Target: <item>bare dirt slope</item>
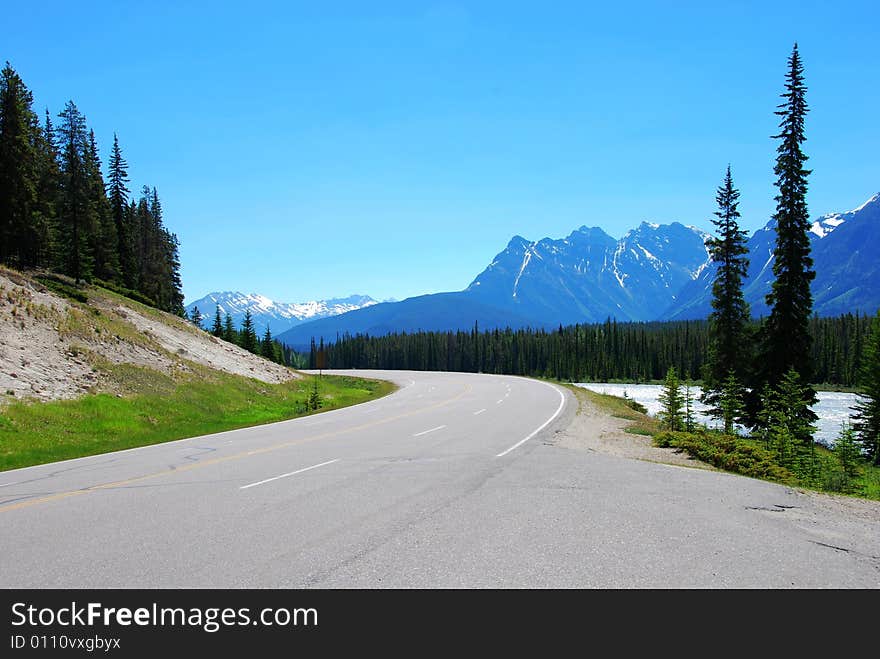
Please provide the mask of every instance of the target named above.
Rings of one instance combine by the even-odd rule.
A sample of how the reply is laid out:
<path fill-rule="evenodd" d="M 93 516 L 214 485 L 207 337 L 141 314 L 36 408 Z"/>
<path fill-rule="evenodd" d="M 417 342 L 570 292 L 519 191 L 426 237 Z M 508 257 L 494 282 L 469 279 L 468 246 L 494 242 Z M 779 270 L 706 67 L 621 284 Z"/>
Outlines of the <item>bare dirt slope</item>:
<path fill-rule="evenodd" d="M 0 404 L 10 400 L 33 399 L 44 401 L 77 397 L 85 393 L 109 388 L 101 372 L 100 363 L 130 363 L 168 373 L 176 369 L 186 370 L 191 362 L 230 373 L 254 378 L 269 383 L 277 383 L 299 377 L 294 371 L 259 357 L 197 329 L 183 319 L 145 306 L 99 288 L 88 288 L 88 304 L 70 300 L 54 292 L 35 279 L 5 268 L 0 268 Z"/>

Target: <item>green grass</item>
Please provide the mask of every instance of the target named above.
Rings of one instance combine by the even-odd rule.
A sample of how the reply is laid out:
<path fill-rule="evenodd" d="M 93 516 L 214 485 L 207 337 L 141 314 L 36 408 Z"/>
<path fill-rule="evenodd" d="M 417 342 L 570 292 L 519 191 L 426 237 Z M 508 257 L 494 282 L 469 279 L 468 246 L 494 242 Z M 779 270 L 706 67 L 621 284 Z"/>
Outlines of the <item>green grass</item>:
<path fill-rule="evenodd" d="M 191 373 L 173 376 L 129 364 L 104 366 L 115 383 L 122 383 L 124 394 L 100 393 L 73 400 L 42 403 L 14 403 L 0 410 L 0 471 L 49 462 L 97 454 L 288 419 L 309 414 L 304 405 L 312 386 L 312 377 L 276 385 L 214 371 L 190 364 Z M 319 388 L 323 410 L 336 409 L 380 397 L 394 390 L 392 383 L 343 376 L 324 376 L 320 379 Z"/>

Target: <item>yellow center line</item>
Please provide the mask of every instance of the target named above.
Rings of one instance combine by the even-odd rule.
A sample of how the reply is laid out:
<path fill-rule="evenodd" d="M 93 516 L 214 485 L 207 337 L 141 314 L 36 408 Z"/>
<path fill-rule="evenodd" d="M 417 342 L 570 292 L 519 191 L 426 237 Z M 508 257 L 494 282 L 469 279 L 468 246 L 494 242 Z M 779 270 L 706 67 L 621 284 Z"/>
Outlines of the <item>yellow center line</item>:
<path fill-rule="evenodd" d="M 472 390 L 472 385 L 468 384 L 459 394 L 446 400 L 424 408 L 349 428 L 325 433 L 238 453 L 233 455 L 215 458 L 128 479 L 101 484 L 18 502 L 0 507 L 0 513 L 11 511 L 39 504 L 46 503 L 84 494 L 98 490 L 111 489 L 166 475 L 179 473 L 265 453 L 293 446 L 362 430 L 426 412 L 449 404 L 461 398 Z"/>

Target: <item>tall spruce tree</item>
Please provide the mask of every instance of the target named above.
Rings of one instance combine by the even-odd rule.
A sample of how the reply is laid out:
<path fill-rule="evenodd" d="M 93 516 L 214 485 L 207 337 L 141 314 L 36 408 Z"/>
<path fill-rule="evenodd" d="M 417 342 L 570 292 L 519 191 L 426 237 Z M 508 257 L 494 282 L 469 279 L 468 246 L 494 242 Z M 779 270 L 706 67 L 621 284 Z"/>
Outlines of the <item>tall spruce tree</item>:
<path fill-rule="evenodd" d="M 224 320 L 223 339 L 231 343 L 238 343 L 238 334 L 235 330 L 231 315 L 227 312 Z"/>
<path fill-rule="evenodd" d="M 269 326 L 267 324 L 266 330 L 263 336 L 260 346 L 260 355 L 269 360 L 274 361 L 276 360 L 274 343 Z"/>
<path fill-rule="evenodd" d="M 0 73 L 0 262 L 22 265 L 36 265 L 44 248 L 34 226 L 34 215 L 37 205 L 37 156 L 35 145 L 38 129 L 37 117 L 32 110 L 32 94 L 8 62 Z"/>
<path fill-rule="evenodd" d="M 853 427 L 864 454 L 874 465 L 880 465 L 880 310 L 873 320 L 871 333 L 864 347 L 864 353 L 861 367 L 859 399 L 854 409 L 855 413 Z"/>
<path fill-rule="evenodd" d="M 712 311 L 709 317 L 709 346 L 707 362 L 703 376 L 703 390 L 702 401 L 712 407 L 710 412 L 716 419 L 724 416 L 720 403 L 723 391 L 732 375 L 738 382 L 744 382 L 751 359 L 750 347 L 751 343 L 748 330 L 750 315 L 749 307 L 743 296 L 742 287 L 748 268 L 746 232 L 740 229 L 738 222 L 740 215 L 738 208 L 739 191 L 734 187 L 730 166 L 728 166 L 724 179 L 716 194 L 717 209 L 713 223 L 718 229 L 718 236 L 706 242 L 712 259 L 718 266 L 712 288 Z"/>
<path fill-rule="evenodd" d="M 723 384 L 720 393 L 717 406 L 721 416 L 716 416 L 723 422 L 723 432 L 728 435 L 732 435 L 736 433 L 735 424 L 742 416 L 743 396 L 742 386 L 733 373 L 730 373 L 728 377 Z"/>
<path fill-rule="evenodd" d="M 680 431 L 685 427 L 684 410 L 685 401 L 681 391 L 681 384 L 674 367 L 670 366 L 667 372 L 663 387 L 658 398 L 661 407 L 658 417 L 663 427 L 672 431 Z"/>
<path fill-rule="evenodd" d="M 106 194 L 99 155 L 94 131 L 90 129 L 84 163 L 88 182 L 89 211 L 94 223 L 94 230 L 91 236 L 91 250 L 94 260 L 94 274 L 103 281 L 120 282 L 120 268 L 117 233 Z"/>
<path fill-rule="evenodd" d="M 215 306 L 215 314 L 213 322 L 211 329 L 211 334 L 216 337 L 223 337 L 223 325 L 219 308 L 219 306 Z"/>
<path fill-rule="evenodd" d="M 257 352 L 257 338 L 250 309 L 246 309 L 240 332 L 240 340 L 239 345 L 250 352 Z"/>
<path fill-rule="evenodd" d="M 78 281 L 90 279 L 92 273 L 93 259 L 90 247 L 94 224 L 89 202 L 90 198 L 85 156 L 88 147 L 85 118 L 72 101 L 68 101 L 60 115 L 61 123 L 58 130 L 61 144 L 59 219 L 60 269 Z"/>
<path fill-rule="evenodd" d="M 49 266 L 57 262 L 57 212 L 60 183 L 60 176 L 55 129 L 48 110 L 46 108 L 44 124 L 37 145 L 37 207 L 35 223 L 38 231 L 44 238 L 42 249 L 36 265 Z"/>
<path fill-rule="evenodd" d="M 779 134 L 773 137 L 780 140 L 774 172 L 777 177 L 776 211 L 773 217 L 776 225 L 773 271 L 775 277 L 771 291 L 766 298 L 771 313 L 762 328 L 758 359 L 756 365 L 757 378 L 751 383 L 753 392 L 758 391 L 765 382 L 776 387 L 791 369 L 796 371 L 803 389 L 802 396 L 811 405 L 818 401 L 816 393 L 810 384 L 812 372 L 810 354 L 812 340 L 809 329 L 813 301 L 810 285 L 815 276 L 808 232 L 810 228 L 806 200 L 808 170 L 804 167 L 807 157 L 800 147 L 805 140 L 804 123 L 807 107 L 802 63 L 796 43 L 788 62 L 784 98 L 775 114 L 781 117 Z M 809 407 L 803 406 L 804 425 L 808 426 L 818 418 Z M 752 414 L 759 408 L 760 403 L 752 394 L 749 407 Z"/>
<path fill-rule="evenodd" d="M 167 261 L 167 269 L 169 277 L 169 294 L 167 310 L 180 316 L 185 316 L 184 300 L 182 278 L 180 271 L 181 264 L 179 257 L 179 249 L 180 243 L 176 234 L 164 230 L 165 246 L 165 253 Z"/>
<path fill-rule="evenodd" d="M 197 306 L 194 306 L 190 314 L 189 318 L 192 323 L 199 329 L 203 329 L 202 324 L 204 317 Z"/>
<path fill-rule="evenodd" d="M 127 171 L 127 163 L 123 157 L 117 136 L 114 132 L 114 140 L 108 165 L 107 193 L 112 219 L 116 229 L 117 247 L 122 283 L 127 287 L 133 289 L 137 287 L 137 275 L 133 252 L 132 233 L 129 226 L 130 222 L 128 210 L 129 195 L 130 191 L 126 184 L 129 182 Z"/>

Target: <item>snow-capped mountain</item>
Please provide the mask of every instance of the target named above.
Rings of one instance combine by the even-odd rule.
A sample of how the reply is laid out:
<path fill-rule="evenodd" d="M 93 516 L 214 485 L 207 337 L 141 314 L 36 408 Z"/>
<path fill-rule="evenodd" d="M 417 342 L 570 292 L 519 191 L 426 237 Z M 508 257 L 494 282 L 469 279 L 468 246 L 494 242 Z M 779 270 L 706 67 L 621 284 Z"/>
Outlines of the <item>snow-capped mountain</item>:
<path fill-rule="evenodd" d="M 625 320 L 652 320 L 674 301 L 677 292 L 685 283 L 699 277 L 710 261 L 705 244 L 708 234 L 675 222 L 667 225 L 643 223 L 618 241 L 599 228 L 582 227 L 563 239 L 547 238 L 534 242 L 516 235 L 464 291 L 414 297 L 392 304 L 381 304 L 333 317 L 309 322 L 293 328 L 278 338 L 296 348 L 308 346 L 311 338 L 331 340 L 344 333 L 379 335 L 399 331 L 472 329 L 476 323 L 481 328 L 532 326 L 550 328 L 563 324 L 603 321 L 609 317 Z"/>
<path fill-rule="evenodd" d="M 644 222 L 617 241 L 599 228 L 582 227 L 562 240 L 546 239 L 531 243 L 517 236 L 469 286 L 465 292 L 484 302 L 551 323 L 589 322 L 615 316 L 618 320 L 646 320 L 655 317 L 658 308 L 668 307 L 684 284 L 699 277 L 710 261 L 705 242 L 709 236 L 698 229 L 675 222 L 665 225 Z"/>
<path fill-rule="evenodd" d="M 849 212 L 822 215 L 812 223 L 809 234 L 816 277 L 811 285 L 814 301 L 814 312 L 822 316 L 829 316 L 852 312 L 874 313 L 880 305 L 880 228 L 880 192 Z M 775 223 L 771 220 L 765 227 L 753 233 L 748 242 L 750 265 L 743 292 L 754 316 L 765 316 L 770 312 L 764 299 L 771 288 L 773 280 L 773 252 L 776 238 Z M 715 265 L 710 265 L 695 281 L 682 289 L 677 300 L 660 318 L 668 319 L 705 318 L 710 311 L 711 286 L 715 273 Z"/>
<path fill-rule="evenodd" d="M 250 310 L 256 331 L 260 335 L 268 326 L 273 335 L 277 335 L 297 325 L 308 321 L 337 315 L 376 304 L 376 300 L 366 295 L 354 295 L 344 298 L 296 303 L 288 303 L 276 302 L 262 295 L 236 292 L 213 292 L 185 306 L 188 316 L 196 306 L 204 317 L 203 325 L 208 326 L 214 321 L 215 309 L 219 309 L 223 319 L 228 312 L 236 327 L 240 327 L 245 315 L 246 310 Z"/>
<path fill-rule="evenodd" d="M 342 333 L 379 335 L 397 331 L 473 329 L 475 322 L 483 329 L 530 326 L 551 329 L 561 324 L 601 322 L 610 317 L 622 321 L 639 321 L 706 318 L 710 311 L 711 287 L 715 272 L 706 245 L 709 234 L 677 222 L 663 225 L 644 222 L 617 241 L 599 228 L 582 227 L 561 240 L 547 238 L 534 242 L 516 235 L 464 291 L 421 296 L 305 323 L 287 331 L 281 340 L 295 347 L 307 346 L 311 337 L 331 340 Z M 817 275 L 813 283 L 814 311 L 823 316 L 852 312 L 875 313 L 880 303 L 880 193 L 850 212 L 822 215 L 811 225 L 812 255 Z M 754 316 L 766 316 L 769 311 L 764 300 L 774 278 L 772 271 L 775 227 L 771 221 L 748 240 L 750 267 L 743 291 Z"/>

